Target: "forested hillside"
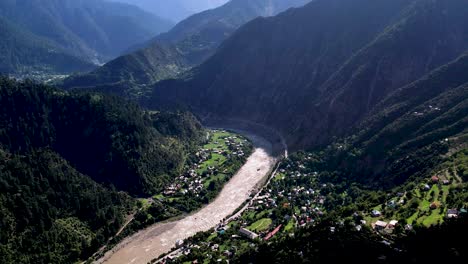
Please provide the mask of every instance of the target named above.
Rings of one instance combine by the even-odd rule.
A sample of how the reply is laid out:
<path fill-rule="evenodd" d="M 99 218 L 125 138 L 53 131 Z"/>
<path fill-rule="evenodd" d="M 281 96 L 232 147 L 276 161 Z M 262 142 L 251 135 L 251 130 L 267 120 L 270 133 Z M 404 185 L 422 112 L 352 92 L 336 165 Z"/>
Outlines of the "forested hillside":
<path fill-rule="evenodd" d="M 80 259 L 85 259 L 95 252 L 108 238 L 116 233 L 119 227 L 123 224 L 125 215 L 132 209 L 135 203 L 128 195 L 101 186 L 88 177 L 75 170 L 70 164 L 56 153 L 48 149 L 30 151 L 24 155 L 12 154 L 0 149 L 0 262 L 5 263 L 73 263 Z"/>
<path fill-rule="evenodd" d="M 280 0 L 258 0 L 254 1 L 248 0 L 233 0 L 220 7 L 194 15 L 180 22 L 172 29 L 166 33 L 159 35 L 151 40 L 132 47 L 129 53 L 108 63 L 91 73 L 73 76 L 64 81 L 63 88 L 89 88 L 94 86 L 101 91 L 136 98 L 146 97 L 150 92 L 149 86 L 160 80 L 173 77 L 203 62 L 217 50 L 218 46 L 241 26 L 259 16 L 273 16 L 289 8 L 302 6 L 311 0 L 290 0 L 286 1 Z"/>
<path fill-rule="evenodd" d="M 94 69 L 95 65 L 91 63 L 68 54 L 64 49 L 60 49 L 47 39 L 41 38 L 15 25 L 0 17 L 0 73 L 15 73 L 17 74 L 39 72 L 52 73 L 68 73 L 78 71 L 85 71 Z"/>
<path fill-rule="evenodd" d="M 84 88 L 91 90 L 112 94 L 116 94 L 127 98 L 138 99 L 150 93 L 152 89 L 151 84 L 163 79 L 166 79 L 175 76 L 188 69 L 188 64 L 186 59 L 177 50 L 174 46 L 161 44 L 142 49 L 130 54 L 119 57 L 89 73 L 80 75 L 72 76 L 64 80 L 63 86 L 67 88 Z"/>
<path fill-rule="evenodd" d="M 258 122 L 277 129 L 285 136 L 290 146 L 297 149 L 328 144 L 334 136 L 345 136 L 353 126 L 363 120 L 372 109 L 394 91 L 415 81 L 437 68 L 454 60 L 466 51 L 468 44 L 468 27 L 466 2 L 462 0 L 442 1 L 414 0 L 381 1 L 359 0 L 355 1 L 333 0 L 317 0 L 301 8 L 288 11 L 275 17 L 257 19 L 240 28 L 235 34 L 223 43 L 214 56 L 179 79 L 164 81 L 155 85 L 152 97 L 145 101 L 146 105 L 157 108 L 183 104 L 201 114 L 206 113 Z"/>
<path fill-rule="evenodd" d="M 95 180 L 135 194 L 147 193 L 157 190 L 182 166 L 184 157 L 184 145 L 197 137 L 200 127 L 195 118 L 185 118 L 187 114 L 173 114 L 174 122 L 181 121 L 180 126 L 184 128 L 179 134 L 167 135 L 160 133 L 157 127 L 152 127 L 152 120 L 160 115 L 169 115 L 165 113 L 148 114 L 142 111 L 138 106 L 118 98 L 92 94 L 67 93 L 59 90 L 30 83 L 15 83 L 2 78 L 1 103 L 2 107 L 1 118 L 2 126 L 0 142 L 6 149 L 19 154 L 39 148 L 50 148 L 72 163 L 81 172 L 90 176 Z"/>
<path fill-rule="evenodd" d="M 0 2 L 0 15 L 2 31 L 2 37 L 0 41 L 1 53 L 6 59 L 0 63 L 0 68 L 3 73 L 22 75 L 29 74 L 39 74 L 84 72 L 93 68 L 89 65 L 96 65 L 114 58 L 133 45 L 148 40 L 158 34 L 167 31 L 173 24 L 131 5 L 100 0 L 84 0 L 80 1 L 70 0 L 18 1 L 5 0 Z M 80 61 L 84 66 L 76 64 Z"/>
<path fill-rule="evenodd" d="M 110 1 L 123 2 L 130 4 L 136 5 L 157 15 L 171 21 L 178 22 L 188 17 L 189 16 L 202 11 L 215 8 L 229 1 L 227 0 L 195 0 L 197 1 L 189 0 L 172 0 L 168 1 L 162 0 L 112 0 Z"/>
<path fill-rule="evenodd" d="M 28 82 L 16 82 L 2 77 L 0 83 L 0 250 L 1 263 L 71 263 L 88 257 L 119 229 L 128 213 L 134 210 L 135 200 L 121 190 L 137 195 L 160 191 L 164 185 L 177 175 L 184 164 L 186 157 L 201 135 L 201 126 L 192 115 L 186 113 L 144 112 L 136 105 L 117 98 L 94 94 L 69 93 L 53 88 Z"/>

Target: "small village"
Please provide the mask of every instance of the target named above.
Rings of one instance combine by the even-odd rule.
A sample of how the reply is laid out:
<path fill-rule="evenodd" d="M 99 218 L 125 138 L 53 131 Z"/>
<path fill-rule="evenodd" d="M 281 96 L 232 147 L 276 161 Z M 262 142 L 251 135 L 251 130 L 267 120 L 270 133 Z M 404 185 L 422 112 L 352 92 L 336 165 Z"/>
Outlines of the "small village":
<path fill-rule="evenodd" d="M 462 179 L 454 173 L 446 169 L 423 180 L 417 184 L 409 186 L 408 191 L 401 191 L 391 195 L 385 204 L 381 204 L 373 208 L 364 218 L 371 223 L 372 228 L 382 234 L 392 234 L 396 226 L 400 225 L 407 231 L 411 231 L 414 224 L 422 225 L 427 227 L 441 223 L 446 219 L 458 218 L 459 216 L 468 213 L 465 206 L 458 208 L 449 205 L 448 200 L 450 197 L 452 188 L 456 188 L 464 184 Z"/>
<path fill-rule="evenodd" d="M 197 241 L 179 241 L 176 245 L 179 249 L 165 257 L 161 261 L 174 261 L 182 257 L 189 259 L 194 258 L 194 252 L 207 252 L 203 258 L 208 259 L 216 258 L 217 262 L 227 261 L 237 252 L 256 245 L 259 241 L 268 241 L 280 233 L 293 233 L 295 228 L 302 228 L 313 223 L 325 214 L 326 197 L 322 194 L 322 190 L 330 191 L 333 185 L 319 184 L 316 178 L 318 172 L 308 172 L 303 163 L 283 164 L 275 175 L 271 178 L 270 183 L 266 186 L 256 195 L 252 194 L 253 198 L 249 200 L 245 209 L 241 215 L 222 222 L 211 232 L 205 232 L 204 239 L 194 239 Z"/>
<path fill-rule="evenodd" d="M 252 147 L 249 141 L 239 135 L 223 130 L 208 130 L 205 144 L 198 149 L 193 158 L 194 162 L 188 164 L 185 172 L 177 177 L 174 182 L 169 185 L 164 189 L 163 193 L 152 197 L 161 201 L 169 200 L 174 202 L 185 197 L 203 198 L 202 191 L 215 191 L 214 184 L 219 188 L 222 187 L 223 183 L 227 182 L 230 178 L 242 164 L 251 151 Z"/>

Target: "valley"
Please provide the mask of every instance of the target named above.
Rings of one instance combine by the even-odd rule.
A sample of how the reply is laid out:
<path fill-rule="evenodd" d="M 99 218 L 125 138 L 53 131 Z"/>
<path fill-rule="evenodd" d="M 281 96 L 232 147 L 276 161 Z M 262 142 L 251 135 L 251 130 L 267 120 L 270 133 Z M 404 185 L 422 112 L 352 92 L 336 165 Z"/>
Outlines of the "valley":
<path fill-rule="evenodd" d="M 162 223 L 158 223 L 127 238 L 104 256 L 98 263 L 146 263 L 173 248 L 178 240 L 182 240 L 194 235 L 198 232 L 209 230 L 217 225 L 230 215 L 248 199 L 255 189 L 259 188 L 276 164 L 277 158 L 272 155 L 272 144 L 268 141 L 260 136 L 251 134 L 247 132 L 242 132 L 253 144 L 255 149 L 246 162 L 224 187 L 215 200 L 198 211 L 179 220 L 171 221 Z"/>
<path fill-rule="evenodd" d="M 4 0 L 0 2 L 0 263 L 10 264 L 99 264 L 324 263 L 398 264 L 405 263 L 468 263 L 468 82 L 468 0 L 189 0 L 90 0 Z M 180 9 L 189 5 L 192 11 Z"/>

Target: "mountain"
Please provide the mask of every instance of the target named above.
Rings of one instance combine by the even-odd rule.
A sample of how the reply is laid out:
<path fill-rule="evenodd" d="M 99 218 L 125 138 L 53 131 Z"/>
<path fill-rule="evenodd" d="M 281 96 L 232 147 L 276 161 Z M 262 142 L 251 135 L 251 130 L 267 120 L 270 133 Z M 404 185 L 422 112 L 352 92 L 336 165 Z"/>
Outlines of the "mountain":
<path fill-rule="evenodd" d="M 396 90 L 379 103 L 354 129 L 350 136 L 346 141 L 353 153 L 360 153 L 353 157 L 339 158 L 341 163 L 348 167 L 353 164 L 356 177 L 365 179 L 369 183 L 381 186 L 390 186 L 397 185 L 406 181 L 409 175 L 423 175 L 436 165 L 447 150 L 443 143 L 450 142 L 453 146 L 466 144 L 468 133 L 468 76 L 462 74 L 468 70 L 468 53 L 433 71 L 414 82 Z"/>
<path fill-rule="evenodd" d="M 74 56 L 76 60 L 81 60 L 95 64 L 115 57 L 134 44 L 145 41 L 154 36 L 169 29 L 172 24 L 140 9 L 130 5 L 99 0 L 82 0 L 78 1 L 64 0 L 29 1 L 23 0 L 6 0 L 0 2 L 0 17 L 17 28 L 48 41 L 53 50 L 63 51 L 70 56 Z M 5 48 L 7 53 L 15 51 L 15 46 L 10 42 L 1 43 Z M 30 61 L 17 61 L 19 65 L 29 65 Z"/>
<path fill-rule="evenodd" d="M 171 21 L 178 22 L 192 15 L 206 10 L 211 9 L 218 7 L 223 4 L 229 1 L 227 0 L 173 0 L 169 1 L 163 0 L 112 0 L 118 2 L 122 2 L 130 4 L 135 5 L 143 9 L 153 13 L 159 16 Z"/>
<path fill-rule="evenodd" d="M 153 45 L 145 49 L 139 50 L 131 54 L 122 56 L 89 73 L 72 76 L 64 80 L 63 86 L 69 88 L 78 87 L 108 93 L 121 95 L 128 98 L 137 99 L 151 92 L 151 85 L 157 81 L 175 76 L 187 69 L 188 62 L 177 50 L 173 45 Z"/>
<path fill-rule="evenodd" d="M 291 7 L 301 6 L 311 0 L 295 0 L 291 1 L 275 0 L 233 0 L 218 8 L 205 11 L 190 17 L 179 23 L 171 30 L 138 47 L 143 49 L 132 53 L 132 52 L 117 59 L 88 74 L 77 75 L 69 78 L 62 84 L 66 88 L 88 88 L 94 85 L 105 85 L 105 90 L 118 94 L 138 98 L 146 95 L 147 86 L 157 81 L 174 76 L 204 61 L 214 53 L 221 42 L 227 38 L 238 28 L 249 21 L 259 16 L 272 16 Z M 134 65 L 137 60 L 140 68 L 135 71 Z M 166 50 L 162 55 L 159 50 Z M 113 76 L 110 80 L 107 76 Z"/>
<path fill-rule="evenodd" d="M 0 262 L 5 263 L 75 263 L 80 259 L 86 259 L 106 242 L 123 225 L 126 215 L 134 210 L 136 200 L 127 194 L 140 195 L 161 191 L 162 186 L 178 174 L 184 164 L 188 151 L 192 149 L 202 134 L 201 126 L 192 115 L 185 113 L 172 113 L 164 112 L 152 113 L 144 112 L 136 105 L 114 97 L 85 93 L 69 93 L 50 87 L 29 82 L 17 82 L 0 77 L 0 254 Z"/>
<path fill-rule="evenodd" d="M 466 213 L 454 218 L 446 217 L 448 208 L 466 208 L 467 185 L 468 121 L 468 77 L 465 73 L 468 69 L 468 53 L 455 60 L 430 72 L 418 80 L 396 90 L 378 104 L 347 136 L 325 147 L 296 153 L 283 164 L 283 168 L 300 164 L 305 171 L 319 171 L 319 176 L 290 180 L 294 189 L 303 182 L 308 182 L 309 178 L 318 178 L 325 186 L 332 185 L 337 189 L 326 194 L 326 199 L 334 203 L 334 208 L 316 222 L 294 230 L 294 236 L 285 229 L 274 239 L 236 255 L 234 263 L 283 263 L 287 262 L 302 263 L 339 263 L 348 262 L 371 263 L 434 263 L 449 260 L 455 262 L 467 262 L 467 245 L 461 239 L 451 239 L 468 233 Z M 400 226 L 393 230 L 391 234 L 366 227 L 365 222 L 361 222 L 361 217 L 375 208 L 377 202 L 385 215 L 374 218 L 364 217 L 365 221 L 375 223 L 376 219 L 398 219 Z M 435 174 L 445 178 L 453 175 L 459 179 L 451 178 L 449 185 L 435 182 L 430 178 Z M 443 202 L 439 218 L 433 216 L 439 213 L 439 209 L 431 209 L 424 199 Z M 347 197 L 341 201 L 329 194 L 339 195 L 343 189 Z M 404 204 L 392 206 L 391 200 L 398 196 Z M 425 184 L 432 185 L 432 189 L 426 191 L 421 187 Z M 434 245 L 434 240 L 448 242 L 441 245 Z M 390 244 L 381 242 L 387 237 L 392 239 Z M 428 255 L 428 250 L 434 250 L 440 254 Z M 417 219 L 432 219 L 432 224 Z M 311 217 L 317 219 L 312 212 Z"/>
<path fill-rule="evenodd" d="M 28 83 L 15 83 L 2 79 L 1 94 L 0 98 L 2 107 L 1 115 L 0 145 L 6 150 L 14 154 L 21 154 L 44 148 L 52 150 L 68 161 L 80 172 L 89 176 L 97 182 L 134 194 L 151 193 L 158 190 L 184 163 L 185 151 L 191 142 L 197 138 L 200 126 L 194 118 L 182 113 L 146 113 L 134 104 L 123 101 L 122 99 L 94 94 L 68 93 L 44 86 Z M 179 124 L 180 131 L 158 131 L 159 127 L 168 126 L 157 122 L 167 119 Z"/>
<path fill-rule="evenodd" d="M 59 48 L 52 42 L 44 38 L 39 37 L 8 22 L 0 17 L 0 62 L 0 73 L 8 73 L 25 74 L 33 72 L 58 73 L 62 74 L 79 71 L 87 71 L 95 68 L 95 66 L 89 62 L 68 54 L 66 50 Z"/>
<path fill-rule="evenodd" d="M 270 126 L 283 134 L 292 149 L 309 148 L 328 144 L 336 137 L 345 136 L 353 126 L 360 122 L 381 102 L 395 91 L 421 78 L 425 75 L 459 57 L 468 48 L 468 10 L 464 0 L 441 1 L 417 0 L 378 1 L 362 0 L 351 1 L 341 0 L 317 0 L 302 8 L 290 10 L 275 17 L 256 19 L 242 27 L 226 40 L 212 57 L 177 80 L 168 80 L 155 84 L 152 97 L 144 102 L 150 107 L 160 108 L 184 105 L 201 115 L 216 115 L 226 118 L 241 119 Z"/>

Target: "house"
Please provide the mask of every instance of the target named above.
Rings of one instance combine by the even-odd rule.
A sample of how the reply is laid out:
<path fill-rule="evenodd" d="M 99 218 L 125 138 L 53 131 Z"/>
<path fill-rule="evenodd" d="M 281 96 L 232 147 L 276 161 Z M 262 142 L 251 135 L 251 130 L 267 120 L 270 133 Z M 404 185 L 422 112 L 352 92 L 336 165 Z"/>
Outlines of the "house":
<path fill-rule="evenodd" d="M 273 231 L 266 235 L 266 238 L 265 236 L 264 240 L 268 240 L 276 234 L 281 229 L 282 225 L 280 225 L 273 230 Z"/>
<path fill-rule="evenodd" d="M 372 210 L 371 214 L 372 214 L 373 217 L 377 217 L 381 216 L 381 212 L 377 210 Z"/>
<path fill-rule="evenodd" d="M 249 230 L 244 228 L 240 228 L 240 231 L 239 229 L 240 234 L 245 236 L 249 238 L 250 239 L 254 239 L 258 237 L 258 234 L 255 233 Z"/>
<path fill-rule="evenodd" d="M 378 221 L 377 222 L 373 224 L 373 228 L 377 230 L 382 230 L 386 228 L 387 226 L 387 222 L 381 221 L 380 220 Z"/>
<path fill-rule="evenodd" d="M 211 248 L 212 251 L 218 251 L 219 247 L 219 245 L 218 244 L 214 244 Z"/>
<path fill-rule="evenodd" d="M 447 213 L 447 217 L 450 218 L 457 218 L 459 213 L 457 209 L 448 209 Z"/>
<path fill-rule="evenodd" d="M 450 183 L 450 181 L 446 179 L 447 180 L 443 180 L 443 184 L 445 185 L 449 185 Z"/>
<path fill-rule="evenodd" d="M 388 228 L 394 228 L 398 225 L 398 221 L 396 220 L 391 220 L 388 225 Z"/>
<path fill-rule="evenodd" d="M 439 177 L 435 175 L 431 177 L 431 181 L 434 183 L 438 183 L 439 181 Z"/>
<path fill-rule="evenodd" d="M 431 187 L 427 184 L 426 183 L 423 187 L 423 189 L 427 191 L 431 189 Z"/>
<path fill-rule="evenodd" d="M 181 239 L 178 239 L 175 244 L 176 248 L 180 248 L 184 243 L 185 242 Z"/>
<path fill-rule="evenodd" d="M 406 224 L 405 226 L 405 230 L 408 231 L 409 231 L 413 230 L 413 226 L 410 224 Z"/>

